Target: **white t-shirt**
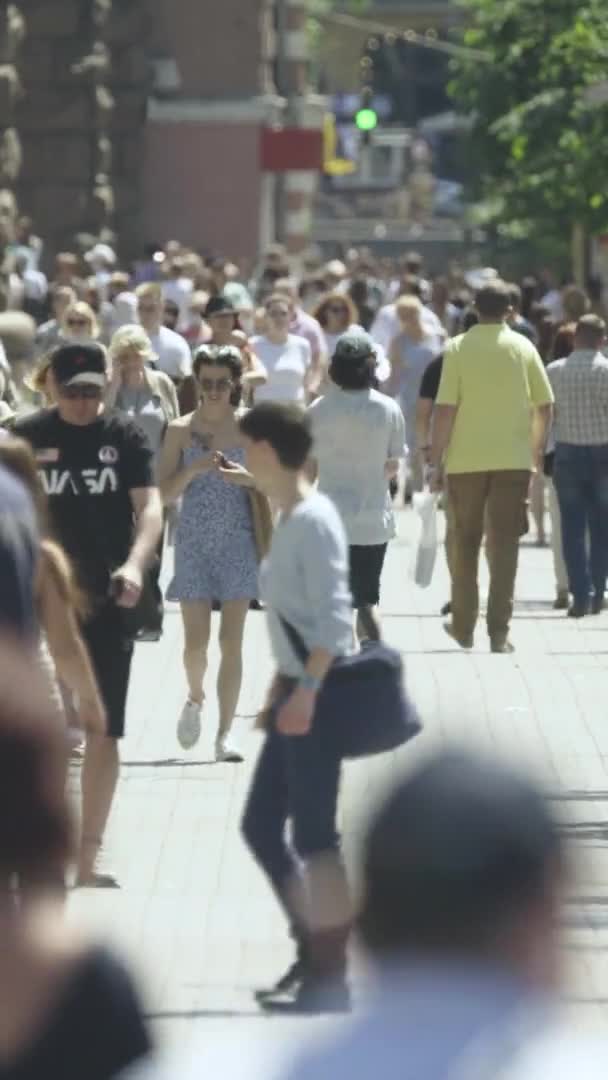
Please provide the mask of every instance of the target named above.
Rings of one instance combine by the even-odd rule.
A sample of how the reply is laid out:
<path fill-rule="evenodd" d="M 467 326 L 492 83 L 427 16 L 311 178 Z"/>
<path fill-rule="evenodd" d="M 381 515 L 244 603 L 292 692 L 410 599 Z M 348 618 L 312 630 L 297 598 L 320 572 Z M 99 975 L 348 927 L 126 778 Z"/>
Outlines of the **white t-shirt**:
<path fill-rule="evenodd" d="M 162 284 L 162 293 L 164 299 L 173 301 L 179 308 L 179 313 L 178 326 L 181 328 L 188 324 L 189 318 L 189 307 L 194 288 L 192 280 L 188 278 L 181 277 L 166 280 Z"/>
<path fill-rule="evenodd" d="M 192 373 L 192 360 L 190 348 L 184 338 L 179 334 L 166 327 L 161 326 L 157 334 L 149 335 L 153 349 L 157 356 L 156 364 L 159 370 L 163 372 L 173 379 L 186 377 Z"/>
<path fill-rule="evenodd" d="M 268 381 L 266 385 L 257 387 L 255 391 L 255 401 L 305 402 L 305 379 L 312 362 L 311 347 L 306 339 L 290 334 L 284 344 L 275 344 L 262 335 L 251 338 L 251 347 L 255 355 L 260 359 L 268 374 Z"/>

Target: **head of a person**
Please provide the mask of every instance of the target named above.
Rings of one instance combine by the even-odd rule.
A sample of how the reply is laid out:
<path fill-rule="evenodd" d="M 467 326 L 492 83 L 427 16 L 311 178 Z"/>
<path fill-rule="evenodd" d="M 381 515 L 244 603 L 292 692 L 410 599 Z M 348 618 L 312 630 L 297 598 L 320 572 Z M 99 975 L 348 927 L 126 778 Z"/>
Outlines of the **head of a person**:
<path fill-rule="evenodd" d="M 263 258 L 263 268 L 276 272 L 282 270 L 285 266 L 287 262 L 287 255 L 285 247 L 281 244 L 272 244 L 265 250 Z"/>
<path fill-rule="evenodd" d="M 365 945 L 380 963 L 408 954 L 426 961 L 499 969 L 535 987 L 549 988 L 556 983 L 559 967 L 558 920 L 566 874 L 557 826 L 540 791 L 529 781 L 504 765 L 472 756 L 470 752 L 446 751 L 416 767 L 389 795 L 372 819 L 364 848 L 364 898 L 360 926 Z"/>
<path fill-rule="evenodd" d="M 270 337 L 287 338 L 291 321 L 294 313 L 294 304 L 290 297 L 282 293 L 273 292 L 267 299 L 264 307 L 266 331 Z"/>
<path fill-rule="evenodd" d="M 343 334 L 338 340 L 329 366 L 329 375 L 333 383 L 343 390 L 348 391 L 366 390 L 375 386 L 377 360 L 375 346 L 373 340 L 367 333 L 360 331 L 353 331 Z"/>
<path fill-rule="evenodd" d="M 422 301 L 423 289 L 421 279 L 417 276 L 410 273 L 406 273 L 401 277 L 399 285 L 399 296 L 412 296 L 416 297 Z"/>
<path fill-rule="evenodd" d="M 521 282 L 522 306 L 522 313 L 526 319 L 530 319 L 532 306 L 539 296 L 539 282 L 535 275 L 526 275 Z"/>
<path fill-rule="evenodd" d="M 395 310 L 402 332 L 415 341 L 421 340 L 423 336 L 424 332 L 422 321 L 422 304 L 418 297 L 410 295 L 406 295 L 399 298 L 396 303 Z"/>
<path fill-rule="evenodd" d="M 157 333 L 163 321 L 164 310 L 163 295 L 161 285 L 157 282 L 145 282 L 138 286 L 136 293 L 138 308 L 138 317 L 143 327 L 150 333 Z"/>
<path fill-rule="evenodd" d="M 423 270 L 423 256 L 419 253 L 414 251 L 410 251 L 403 257 L 402 266 L 405 273 L 419 278 Z"/>
<path fill-rule="evenodd" d="M 254 477 L 258 487 L 271 497 L 280 491 L 285 474 L 298 474 L 304 467 L 310 454 L 313 442 L 310 420 L 304 409 L 293 403 L 262 402 L 255 406 L 240 419 L 239 426 L 246 445 L 247 467 Z"/>
<path fill-rule="evenodd" d="M 346 278 L 348 273 L 347 267 L 343 261 L 339 259 L 332 259 L 325 266 L 323 272 L 323 277 L 327 291 L 333 291 L 337 289 Z"/>
<path fill-rule="evenodd" d="M 129 291 L 131 286 L 131 281 L 128 273 L 121 271 L 115 271 L 110 278 L 107 287 L 107 295 L 109 300 L 112 301 L 118 296 L 125 292 Z"/>
<path fill-rule="evenodd" d="M 598 351 L 602 348 L 606 341 L 607 327 L 603 319 L 596 315 L 590 314 L 585 314 L 578 321 L 576 328 L 574 344 L 576 349 L 594 350 Z"/>
<path fill-rule="evenodd" d="M 96 315 L 92 307 L 84 301 L 76 301 L 65 309 L 61 322 L 61 330 L 64 337 L 69 340 L 78 341 L 85 341 L 96 340 L 99 335 L 99 327 Z"/>
<path fill-rule="evenodd" d="M 492 324 L 502 323 L 508 316 L 511 304 L 508 284 L 499 279 L 493 279 L 484 284 L 477 292 L 475 298 L 475 306 L 481 323 Z"/>
<path fill-rule="evenodd" d="M 167 298 L 164 300 L 163 315 L 163 324 L 168 328 L 175 331 L 179 320 L 180 312 L 179 305 L 172 299 Z"/>
<path fill-rule="evenodd" d="M 298 285 L 297 281 L 293 278 L 286 277 L 280 278 L 276 281 L 274 291 L 285 296 L 289 299 L 294 311 L 299 302 Z"/>
<path fill-rule="evenodd" d="M 323 329 L 331 333 L 344 333 L 350 325 L 357 324 L 357 309 L 349 294 L 334 291 L 323 297 L 314 312 L 314 316 Z"/>
<path fill-rule="evenodd" d="M 115 252 L 109 245 L 102 243 L 98 243 L 85 254 L 85 259 L 91 268 L 95 273 L 104 272 L 108 273 L 112 271 L 115 266 L 117 261 Z"/>
<path fill-rule="evenodd" d="M 570 285 L 562 290 L 562 301 L 564 316 L 566 321 L 579 321 L 589 310 L 589 299 L 587 293 L 581 288 L 575 285 Z"/>
<path fill-rule="evenodd" d="M 61 322 L 67 308 L 76 303 L 77 299 L 77 295 L 75 291 L 71 286 L 61 285 L 54 285 L 50 289 L 52 309 L 54 317 L 58 322 Z"/>
<path fill-rule="evenodd" d="M 108 354 L 112 371 L 119 369 L 122 376 L 127 378 L 131 375 L 140 374 L 148 364 L 155 361 L 156 357 L 149 338 L 142 326 L 138 324 L 128 324 L 119 328 L 114 334 L 109 345 Z"/>
<path fill-rule="evenodd" d="M 241 401 L 242 391 L 243 360 L 239 349 L 230 345 L 201 345 L 195 353 L 193 363 L 193 370 L 197 383 L 200 400 L 207 410 L 216 413 L 227 413 L 237 408 Z"/>
<path fill-rule="evenodd" d="M 554 339 L 550 346 L 549 356 L 551 360 L 563 359 L 571 354 L 575 347 L 575 341 L 577 324 L 573 322 L 561 324 L 556 330 L 553 325 L 554 335 Z"/>
<path fill-rule="evenodd" d="M 238 328 L 238 312 L 230 300 L 222 296 L 212 296 L 208 301 L 204 311 L 204 317 L 211 331 L 213 342 L 217 344 L 228 344 L 234 331 Z"/>
<path fill-rule="evenodd" d="M 15 874 L 33 880 L 48 877 L 50 871 L 60 875 L 65 872 L 72 850 L 73 835 L 65 792 L 67 780 L 68 748 L 65 732 L 49 708 L 48 694 L 29 651 L 20 650 L 12 640 L 2 640 L 0 651 L 0 882 L 5 883 Z"/>
<path fill-rule="evenodd" d="M 102 292 L 98 279 L 92 275 L 84 281 L 84 288 L 82 292 L 82 298 L 92 309 L 99 316 L 103 299 Z"/>
<path fill-rule="evenodd" d="M 77 255 L 71 252 L 59 252 L 55 259 L 55 264 L 54 281 L 58 284 L 64 284 L 71 285 L 78 274 L 79 262 Z"/>
<path fill-rule="evenodd" d="M 432 298 L 433 304 L 439 308 L 445 308 L 450 299 L 450 287 L 447 277 L 440 276 L 434 279 L 432 286 Z"/>
<path fill-rule="evenodd" d="M 209 261 L 208 267 L 211 277 L 211 285 L 213 290 L 220 294 L 224 288 L 227 282 L 226 268 L 227 260 L 222 257 L 215 257 Z"/>
<path fill-rule="evenodd" d="M 99 416 L 107 384 L 107 361 L 105 348 L 96 342 L 70 343 L 57 347 L 51 354 L 51 370 L 50 375 L 53 391 L 60 416 L 65 422 L 78 426 L 86 426 L 94 422 Z"/>

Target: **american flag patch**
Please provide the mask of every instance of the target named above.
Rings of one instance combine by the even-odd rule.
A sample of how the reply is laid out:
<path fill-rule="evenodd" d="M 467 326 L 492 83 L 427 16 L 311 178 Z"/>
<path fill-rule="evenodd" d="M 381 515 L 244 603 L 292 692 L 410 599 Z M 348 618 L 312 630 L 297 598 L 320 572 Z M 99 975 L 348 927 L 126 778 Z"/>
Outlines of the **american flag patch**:
<path fill-rule="evenodd" d="M 47 448 L 38 450 L 35 453 L 36 460 L 40 463 L 56 463 L 59 459 L 59 448 Z"/>

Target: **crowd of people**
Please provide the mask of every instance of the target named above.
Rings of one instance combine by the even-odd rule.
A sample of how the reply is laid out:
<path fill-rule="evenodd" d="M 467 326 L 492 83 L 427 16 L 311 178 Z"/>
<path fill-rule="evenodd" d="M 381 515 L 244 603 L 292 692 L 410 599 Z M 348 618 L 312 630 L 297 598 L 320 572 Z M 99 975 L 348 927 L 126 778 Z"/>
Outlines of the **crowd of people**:
<path fill-rule="evenodd" d="M 601 296 L 570 285 L 557 289 L 548 275 L 508 284 L 493 269 L 431 277 L 417 254 L 387 261 L 357 250 L 340 260 L 310 262 L 296 278 L 281 246 L 273 246 L 252 271 L 223 259 L 206 259 L 173 241 L 125 271 L 107 245 L 97 245 L 81 259 L 69 252 L 57 256 L 50 285 L 40 269 L 43 244 L 24 229 L 16 253 L 10 305 L 31 319 L 31 355 L 1 354 L 0 523 L 0 624 L 35 660 L 49 725 L 39 742 L 12 703 L 0 735 L 38 770 L 36 754 L 51 753 L 59 729 L 72 753 L 83 752 L 81 826 L 74 852 L 65 836 L 65 821 L 35 864 L 0 853 L 11 902 L 26 906 L 30 892 L 65 893 L 67 862 L 73 860 L 77 887 L 115 887 L 118 883 L 103 859 L 103 842 L 118 783 L 130 672 L 136 642 L 147 648 L 162 637 L 165 599 L 181 605 L 185 699 L 175 735 L 186 752 L 201 736 L 212 612 L 220 610 L 216 762 L 238 764 L 243 756 L 231 733 L 241 691 L 243 634 L 251 608 L 265 608 L 276 672 L 258 721 L 266 734 L 243 814 L 243 838 L 282 906 L 297 949 L 294 963 L 276 985 L 256 995 L 265 1011 L 342 1012 L 351 1008 L 347 961 L 353 914 L 336 823 L 342 757 L 324 735 L 319 702 L 334 661 L 381 641 L 380 584 L 388 545 L 396 533 L 395 504 L 428 487 L 442 497 L 446 513 L 446 554 L 451 583 L 445 631 L 458 647 L 471 649 L 479 614 L 478 561 L 484 535 L 490 580 L 486 621 L 492 653 L 513 652 L 510 630 L 519 547 L 532 508 L 538 545 L 545 546 L 548 506 L 556 577 L 555 606 L 576 619 L 602 612 L 608 567 L 608 364 Z M 433 907 L 427 870 L 421 868 L 420 893 L 409 905 L 399 878 L 402 859 L 425 860 L 422 845 L 402 854 L 386 836 L 401 829 L 406 808 L 397 795 L 371 834 L 365 935 L 372 951 L 438 943 L 497 958 L 503 925 L 499 894 L 463 892 L 452 920 Z M 505 843 L 505 867 L 520 866 L 523 878 L 507 883 L 535 902 L 557 853 L 550 823 L 524 788 L 537 822 L 534 848 L 499 816 L 487 866 Z M 447 760 L 403 789 L 416 803 L 417 783 L 464 797 L 481 784 L 475 805 L 495 810 L 478 774 Z M 130 992 L 103 954 L 76 973 Z M 535 972 L 507 963 L 510 973 L 548 984 L 549 940 Z M 45 797 L 62 785 L 60 769 L 31 812 L 46 813 Z M 129 1052 L 147 1041 L 131 1015 Z M 502 776 L 506 806 L 516 797 L 516 780 Z M 472 918 L 483 898 L 493 924 Z M 172 573 L 164 598 L 161 569 L 169 563 Z"/>

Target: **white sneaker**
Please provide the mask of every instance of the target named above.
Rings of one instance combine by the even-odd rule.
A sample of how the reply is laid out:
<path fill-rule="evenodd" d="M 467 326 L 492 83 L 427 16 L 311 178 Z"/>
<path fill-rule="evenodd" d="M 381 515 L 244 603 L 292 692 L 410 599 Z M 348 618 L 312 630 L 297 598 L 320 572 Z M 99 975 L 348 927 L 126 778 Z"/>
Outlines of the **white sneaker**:
<path fill-rule="evenodd" d="M 223 736 L 218 736 L 215 747 L 215 754 L 216 762 L 233 763 L 240 763 L 244 760 L 243 756 L 237 748 L 232 744 L 228 735 Z"/>
<path fill-rule="evenodd" d="M 177 738 L 180 745 L 184 750 L 188 750 L 194 747 L 200 738 L 201 732 L 201 719 L 202 705 L 188 699 L 182 710 L 178 723 L 177 730 Z"/>

